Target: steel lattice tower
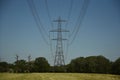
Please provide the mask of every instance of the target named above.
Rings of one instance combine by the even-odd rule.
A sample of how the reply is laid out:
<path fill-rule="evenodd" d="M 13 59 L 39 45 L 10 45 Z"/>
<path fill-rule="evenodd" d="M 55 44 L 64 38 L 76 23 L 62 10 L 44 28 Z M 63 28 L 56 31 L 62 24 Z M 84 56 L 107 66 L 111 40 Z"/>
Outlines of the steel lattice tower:
<path fill-rule="evenodd" d="M 59 20 L 54 20 L 54 22 L 58 22 L 58 28 L 54 30 L 49 31 L 52 32 L 56 32 L 57 34 L 57 38 L 56 39 L 52 39 L 52 40 L 56 40 L 57 41 L 56 48 L 55 57 L 54 62 L 54 66 L 64 66 L 65 64 L 63 50 L 63 45 L 62 41 L 64 40 L 68 40 L 67 39 L 63 39 L 62 36 L 62 32 L 70 32 L 67 30 L 63 30 L 61 27 L 61 23 L 63 22 L 67 22 L 65 20 L 61 20 L 60 16 L 58 19 Z"/>

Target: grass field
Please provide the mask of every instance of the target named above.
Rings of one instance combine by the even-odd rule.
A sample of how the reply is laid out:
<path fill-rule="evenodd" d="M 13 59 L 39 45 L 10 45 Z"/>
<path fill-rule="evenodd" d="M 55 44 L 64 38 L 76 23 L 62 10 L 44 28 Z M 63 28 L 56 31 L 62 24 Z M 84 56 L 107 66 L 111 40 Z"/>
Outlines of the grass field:
<path fill-rule="evenodd" d="M 0 80 L 120 80 L 120 75 L 116 75 L 104 74 L 90 74 L 76 73 L 0 73 Z"/>

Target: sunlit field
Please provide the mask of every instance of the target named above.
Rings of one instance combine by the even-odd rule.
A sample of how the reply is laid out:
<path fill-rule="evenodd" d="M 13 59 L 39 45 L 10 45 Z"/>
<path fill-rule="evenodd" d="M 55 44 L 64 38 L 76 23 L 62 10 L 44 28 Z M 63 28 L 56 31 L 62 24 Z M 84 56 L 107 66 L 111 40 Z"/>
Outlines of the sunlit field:
<path fill-rule="evenodd" d="M 116 75 L 106 74 L 91 74 L 77 73 L 0 73 L 0 80 L 120 80 L 120 75 Z"/>

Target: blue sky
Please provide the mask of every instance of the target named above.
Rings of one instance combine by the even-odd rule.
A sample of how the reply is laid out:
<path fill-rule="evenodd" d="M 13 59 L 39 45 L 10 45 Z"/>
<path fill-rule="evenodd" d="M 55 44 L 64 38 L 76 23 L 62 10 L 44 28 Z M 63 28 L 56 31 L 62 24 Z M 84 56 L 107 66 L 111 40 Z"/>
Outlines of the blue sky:
<path fill-rule="evenodd" d="M 83 57 L 97 55 L 102 55 L 113 61 L 120 57 L 120 1 L 118 0 L 90 0 L 86 14 L 83 20 L 78 33 L 74 41 L 69 47 L 67 55 L 67 59 L 65 55 L 65 59 L 67 64 L 70 60 L 80 56 L 85 56 Z M 13 62 L 15 61 L 15 56 L 17 53 L 20 57 L 20 59 L 24 59 L 27 60 L 27 55 L 31 55 L 33 60 L 37 57 L 42 56 L 46 58 L 52 65 L 53 61 L 53 57 L 51 55 L 51 53 L 50 46 L 47 45 L 41 35 L 41 34 L 38 29 L 36 23 L 26 0 L 1 0 L 0 3 L 0 57 L 2 61 Z M 50 33 L 48 32 L 52 29 L 51 24 L 52 21 L 53 25 L 54 25 L 54 29 L 57 28 L 57 24 L 53 23 L 52 20 L 58 19 L 59 15 L 63 19 L 67 20 L 69 10 L 70 6 L 71 0 L 47 0 L 48 2 L 49 12 L 51 17 L 51 23 L 49 18 L 48 13 L 46 9 L 45 2 L 45 0 L 34 0 L 35 5 L 41 21 L 44 28 L 45 28 L 46 32 L 45 33 L 43 29 L 42 32 L 49 43 L 49 38 L 44 35 Z M 80 10 L 83 3 L 83 0 L 73 0 L 73 4 L 71 11 L 71 15 L 69 20 L 66 29 L 70 31 L 70 32 L 66 34 L 69 35 L 75 27 L 76 22 L 79 15 Z M 65 23 L 62 23 L 62 28 L 65 28 Z M 53 44 L 53 51 L 53 53 L 55 48 L 54 45 L 56 45 L 57 44 Z M 68 40 L 70 41 L 73 39 L 71 38 Z M 64 34 L 63 37 L 67 37 Z M 55 41 L 53 42 L 52 40 L 52 43 L 56 43 Z M 64 54 L 66 55 L 66 51 L 64 51 L 65 53 Z"/>

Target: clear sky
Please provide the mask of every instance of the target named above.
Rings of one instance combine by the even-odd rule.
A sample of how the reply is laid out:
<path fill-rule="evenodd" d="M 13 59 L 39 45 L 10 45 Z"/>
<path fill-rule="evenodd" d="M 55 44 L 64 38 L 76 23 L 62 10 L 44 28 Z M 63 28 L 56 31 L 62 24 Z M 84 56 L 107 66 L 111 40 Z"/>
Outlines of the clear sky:
<path fill-rule="evenodd" d="M 67 55 L 66 56 L 66 51 L 64 51 L 66 63 L 70 62 L 70 60 L 80 56 L 86 57 L 87 56 L 91 56 L 102 55 L 113 61 L 120 57 L 120 0 L 90 0 L 87 10 L 81 25 L 78 33 L 73 43 L 69 46 Z M 12 62 L 12 64 L 15 60 L 15 55 L 17 54 L 19 55 L 19 59 L 23 59 L 27 60 L 28 55 L 31 55 L 33 61 L 36 57 L 37 57 L 41 56 L 46 58 L 49 62 L 49 63 L 53 64 L 53 58 L 51 54 L 50 46 L 46 44 L 37 26 L 33 16 L 31 12 L 31 10 L 26 0 L 0 0 L 0 57 L 2 61 Z M 52 20 L 58 19 L 59 15 L 63 20 L 68 20 L 68 24 L 66 28 L 66 29 L 70 31 L 67 35 L 71 34 L 74 28 L 78 17 L 80 13 L 79 13 L 82 6 L 84 0 L 73 0 L 72 5 L 71 14 L 69 20 L 68 19 L 69 12 L 71 3 L 71 0 L 47 0 L 49 12 L 49 15 L 45 4 L 45 0 L 34 0 L 34 3 L 36 7 L 39 16 L 42 24 L 45 30 L 41 29 L 43 34 L 48 42 L 50 42 L 48 36 L 46 36 L 52 28 L 51 23 L 53 23 L 53 29 L 57 28 L 57 24 L 52 22 Z M 61 28 L 65 28 L 65 23 L 63 23 Z M 53 53 L 55 48 L 52 44 L 53 48 Z M 50 15 L 51 19 L 50 23 L 49 16 Z M 69 42 L 73 39 L 71 38 L 70 37 Z M 66 38 L 65 34 L 62 35 Z M 56 43 L 55 41 L 53 42 L 52 40 L 52 43 Z"/>

